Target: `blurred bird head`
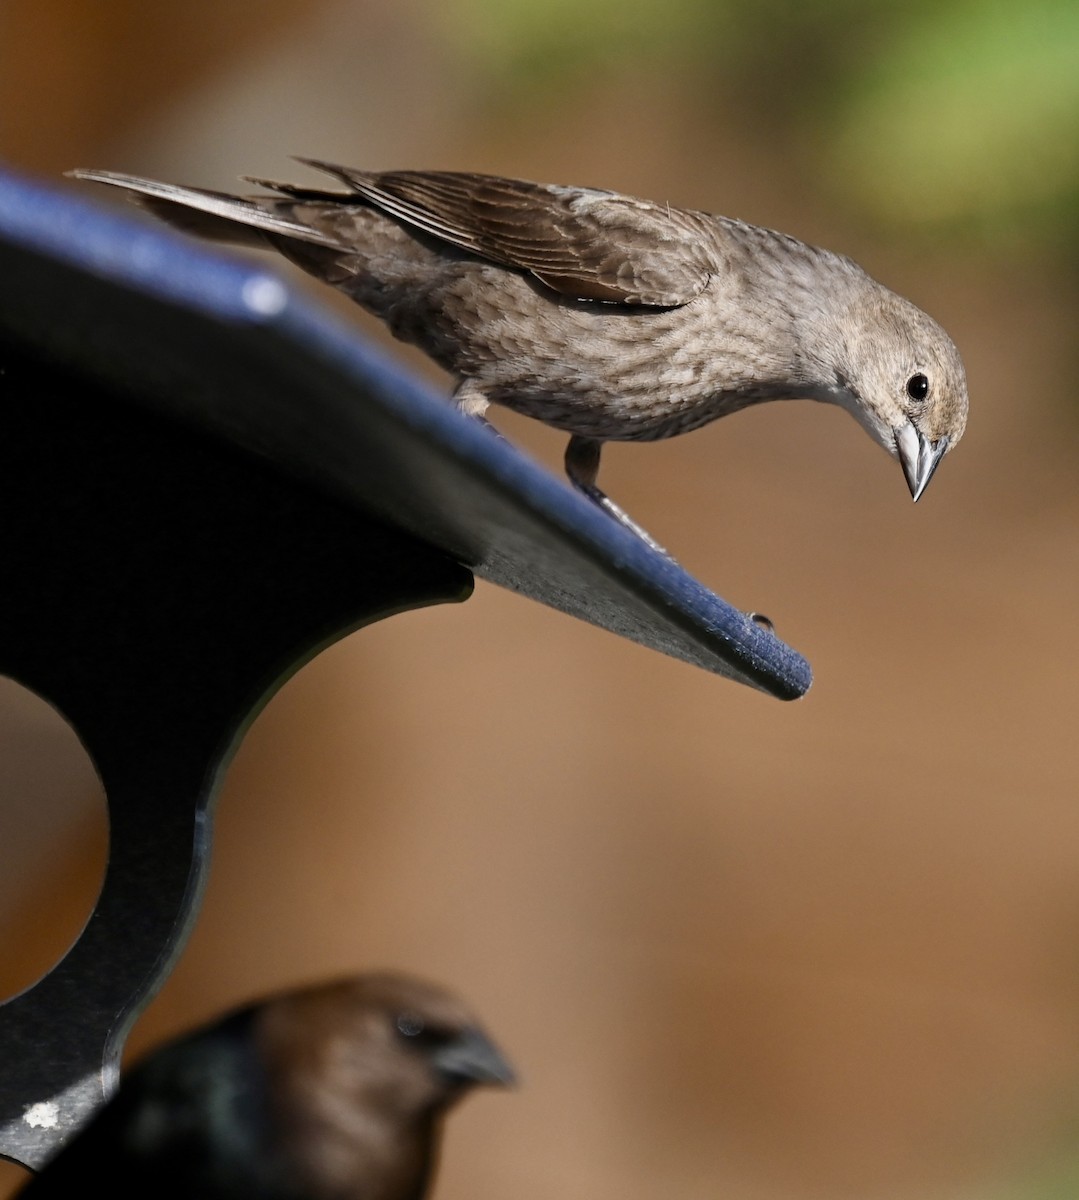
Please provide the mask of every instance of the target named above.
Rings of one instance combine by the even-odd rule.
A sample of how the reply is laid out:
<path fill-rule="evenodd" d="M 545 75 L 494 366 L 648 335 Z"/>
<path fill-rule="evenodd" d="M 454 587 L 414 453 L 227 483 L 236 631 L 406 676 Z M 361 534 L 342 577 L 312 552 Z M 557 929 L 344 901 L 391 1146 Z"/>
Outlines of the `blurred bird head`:
<path fill-rule="evenodd" d="M 402 975 L 370 974 L 285 993 L 242 1009 L 157 1051 L 126 1076 L 116 1096 L 55 1156 L 21 1194 L 30 1200 L 79 1194 L 99 1183 L 112 1195 L 150 1195 L 179 1200 L 422 1200 L 436 1159 L 441 1115 L 465 1093 L 480 1084 L 506 1085 L 514 1081 L 513 1070 L 464 1004 L 443 989 Z"/>
<path fill-rule="evenodd" d="M 859 293 L 842 323 L 831 326 L 842 333 L 843 342 L 836 350 L 837 399 L 891 455 L 899 460 L 914 501 L 920 498 L 944 455 L 957 445 L 965 430 L 968 408 L 965 370 L 956 347 L 940 325 L 910 302 L 880 286 Z"/>
<path fill-rule="evenodd" d="M 335 1102 L 376 1103 L 401 1122 L 420 1118 L 444 1108 L 476 1085 L 510 1085 L 515 1079 L 512 1069 L 463 1003 L 444 989 L 403 975 L 371 974 L 290 993 L 261 1007 L 256 1017 L 255 1033 L 269 1074 L 306 1103 L 333 1089 Z"/>

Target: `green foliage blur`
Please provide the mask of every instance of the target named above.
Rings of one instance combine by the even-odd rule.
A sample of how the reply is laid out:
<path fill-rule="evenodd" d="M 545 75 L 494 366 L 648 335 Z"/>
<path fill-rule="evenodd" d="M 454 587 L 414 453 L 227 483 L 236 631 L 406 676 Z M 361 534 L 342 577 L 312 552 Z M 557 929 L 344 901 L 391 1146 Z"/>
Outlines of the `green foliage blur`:
<path fill-rule="evenodd" d="M 448 35 L 459 39 L 484 87 L 506 105 L 545 90 L 561 94 L 605 76 L 617 79 L 629 114 L 672 76 L 722 113 L 725 98 L 751 96 L 762 132 L 782 145 L 800 186 L 808 182 L 878 224 L 1020 244 L 1074 242 L 1079 191 L 1079 3 L 1072 0 L 607 0 L 448 0 L 442 10 Z"/>

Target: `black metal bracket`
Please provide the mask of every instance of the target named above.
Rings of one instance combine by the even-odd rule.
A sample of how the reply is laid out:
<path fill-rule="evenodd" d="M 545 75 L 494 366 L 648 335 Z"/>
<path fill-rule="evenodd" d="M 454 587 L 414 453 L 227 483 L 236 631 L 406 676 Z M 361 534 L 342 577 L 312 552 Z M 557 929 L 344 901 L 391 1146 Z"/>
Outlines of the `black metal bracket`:
<path fill-rule="evenodd" d="M 0 1155 L 36 1168 L 111 1090 L 125 1033 L 173 962 L 194 915 L 209 845 L 209 809 L 223 766 L 253 715 L 285 678 L 329 642 L 358 627 L 403 609 L 468 597 L 474 573 L 691 663 L 789 700 L 805 692 L 811 677 L 803 659 L 505 442 L 463 417 L 264 270 L 198 249 L 185 240 L 9 176 L 0 176 L 0 655 L 0 670 L 46 698 L 72 723 L 95 763 L 107 792 L 110 823 L 109 865 L 100 899 L 80 939 L 50 975 L 0 1008 Z"/>

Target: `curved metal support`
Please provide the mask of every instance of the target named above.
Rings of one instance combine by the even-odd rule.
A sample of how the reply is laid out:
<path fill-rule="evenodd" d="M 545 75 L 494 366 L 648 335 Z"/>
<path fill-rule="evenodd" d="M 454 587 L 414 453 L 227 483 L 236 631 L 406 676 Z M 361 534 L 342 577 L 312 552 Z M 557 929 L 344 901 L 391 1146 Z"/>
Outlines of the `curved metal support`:
<path fill-rule="evenodd" d="M 50 976 L 0 1008 L 0 1154 L 33 1167 L 41 1163 L 108 1090 L 125 1033 L 177 954 L 198 896 L 208 843 L 208 811 L 220 773 L 246 722 L 286 676 L 322 646 L 348 630 L 403 608 L 465 597 L 475 574 L 671 656 L 787 700 L 803 695 L 812 681 L 808 662 L 748 614 L 714 594 L 505 441 L 460 415 L 359 338 L 259 268 L 0 171 L 0 669 L 43 696 L 67 716 L 98 766 L 109 798 L 112 854 L 100 901 L 78 942 Z"/>
<path fill-rule="evenodd" d="M 37 1168 L 111 1089 L 126 1032 L 180 951 L 200 892 L 209 849 L 211 803 L 226 762 L 245 727 L 272 692 L 317 650 L 345 632 L 406 608 L 467 597 L 471 573 L 438 551 L 281 476 L 253 458 L 108 397 L 96 397 L 83 378 L 58 387 L 54 363 L 43 394 L 41 364 L 5 353 L 0 449 L 0 504 L 20 519 L 0 523 L 0 561 L 17 585 L 0 591 L 0 670 L 50 700 L 70 721 L 96 764 L 109 799 L 110 859 L 99 901 L 79 940 L 50 975 L 0 1008 L 0 1155 Z"/>

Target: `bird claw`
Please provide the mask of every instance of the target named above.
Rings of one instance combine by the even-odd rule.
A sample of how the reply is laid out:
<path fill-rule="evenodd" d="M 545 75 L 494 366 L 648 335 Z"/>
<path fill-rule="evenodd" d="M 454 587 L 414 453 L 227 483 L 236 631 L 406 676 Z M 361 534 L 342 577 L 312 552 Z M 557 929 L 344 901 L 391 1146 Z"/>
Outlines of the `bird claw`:
<path fill-rule="evenodd" d="M 501 442 L 509 444 L 509 440 L 485 415 L 472 415 L 473 420 Z"/>
<path fill-rule="evenodd" d="M 673 563 L 675 561 L 668 551 L 661 545 L 620 506 L 595 485 L 572 480 L 575 487 L 620 524 L 632 532 L 652 550 Z"/>
<path fill-rule="evenodd" d="M 595 482 L 598 474 L 602 444 L 598 439 L 573 434 L 570 439 L 565 454 L 565 469 L 571 484 L 624 527 L 628 529 L 653 551 L 674 564 L 674 559 L 653 537 L 600 489 Z"/>

